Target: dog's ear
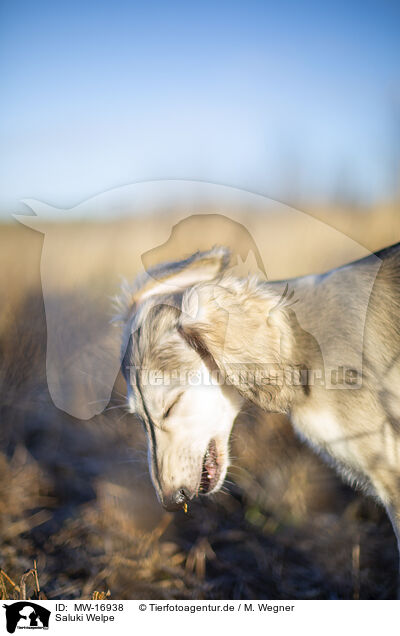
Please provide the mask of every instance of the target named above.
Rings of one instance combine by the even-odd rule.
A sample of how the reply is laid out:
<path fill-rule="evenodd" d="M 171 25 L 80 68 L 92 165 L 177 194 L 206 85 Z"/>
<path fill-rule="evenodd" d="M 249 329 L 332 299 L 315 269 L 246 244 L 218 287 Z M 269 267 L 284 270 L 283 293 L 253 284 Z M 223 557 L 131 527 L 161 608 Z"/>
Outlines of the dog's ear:
<path fill-rule="evenodd" d="M 150 269 L 137 278 L 132 288 L 128 285 L 123 286 L 121 295 L 115 299 L 118 319 L 122 317 L 131 309 L 150 297 L 175 294 L 181 292 L 201 281 L 210 281 L 219 277 L 227 268 L 230 262 L 230 253 L 228 249 L 221 247 L 215 247 L 207 252 L 198 252 L 186 259 L 177 262 L 163 263 Z"/>
<path fill-rule="evenodd" d="M 225 271 L 229 264 L 230 260 L 230 253 L 226 248 L 220 247 L 216 247 L 211 250 L 204 252 L 197 252 L 188 258 L 181 261 L 163 264 L 148 271 L 149 279 L 146 285 L 142 287 L 138 291 L 137 297 L 141 300 L 155 295 L 168 294 L 183 291 L 187 288 L 201 281 L 209 281 L 218 277 Z"/>
<path fill-rule="evenodd" d="M 201 283 L 185 292 L 179 326 L 180 333 L 191 346 L 213 367 L 217 367 L 227 382 L 234 385 L 241 394 L 264 408 L 271 407 L 271 394 L 276 394 L 276 387 L 270 389 L 271 380 L 282 368 L 291 357 L 292 335 L 287 317 L 279 303 L 279 296 L 260 290 L 253 281 L 243 281 L 232 279 L 224 279 L 218 283 Z M 275 410 L 280 410 L 277 404 Z"/>

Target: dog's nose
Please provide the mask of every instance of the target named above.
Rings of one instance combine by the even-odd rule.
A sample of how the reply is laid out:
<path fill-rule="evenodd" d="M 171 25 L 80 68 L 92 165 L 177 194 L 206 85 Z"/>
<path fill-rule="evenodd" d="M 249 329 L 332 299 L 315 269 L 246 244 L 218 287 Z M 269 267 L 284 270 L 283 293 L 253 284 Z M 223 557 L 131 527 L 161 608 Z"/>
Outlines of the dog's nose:
<path fill-rule="evenodd" d="M 181 509 L 184 505 L 190 498 L 189 492 L 186 488 L 182 487 L 174 492 L 168 496 L 163 498 L 163 504 L 167 511 L 175 511 Z"/>

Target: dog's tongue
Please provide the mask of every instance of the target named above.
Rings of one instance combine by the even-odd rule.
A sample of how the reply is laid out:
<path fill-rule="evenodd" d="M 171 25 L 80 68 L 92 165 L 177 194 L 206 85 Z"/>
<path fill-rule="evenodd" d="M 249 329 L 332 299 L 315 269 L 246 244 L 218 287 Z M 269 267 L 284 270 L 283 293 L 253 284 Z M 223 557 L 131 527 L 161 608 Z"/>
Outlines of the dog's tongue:
<path fill-rule="evenodd" d="M 202 471 L 201 482 L 200 487 L 200 491 L 205 494 L 214 487 L 218 476 L 217 451 L 215 440 L 211 440 L 204 457 Z"/>
<path fill-rule="evenodd" d="M 210 481 L 214 478 L 217 472 L 216 453 L 216 445 L 214 440 L 212 440 L 206 452 L 204 464 L 204 470 L 207 472 L 207 476 Z"/>

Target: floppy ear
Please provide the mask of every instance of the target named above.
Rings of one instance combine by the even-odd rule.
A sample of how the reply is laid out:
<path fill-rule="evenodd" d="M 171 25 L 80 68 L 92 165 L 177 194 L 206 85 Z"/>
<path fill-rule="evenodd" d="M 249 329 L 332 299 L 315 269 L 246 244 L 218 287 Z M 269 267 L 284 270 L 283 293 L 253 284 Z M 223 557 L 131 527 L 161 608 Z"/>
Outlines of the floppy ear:
<path fill-rule="evenodd" d="M 227 382 L 234 385 L 244 397 L 269 410 L 285 411 L 286 397 L 282 392 L 281 373 L 291 356 L 292 338 L 290 326 L 284 311 L 279 305 L 280 296 L 259 289 L 253 281 L 244 281 L 233 279 L 224 279 L 218 283 L 201 283 L 184 293 L 179 329 L 182 335 L 192 348 L 196 349 L 210 367 L 218 368 Z"/>
<path fill-rule="evenodd" d="M 230 262 L 230 253 L 228 249 L 221 247 L 215 247 L 207 252 L 198 252 L 186 259 L 177 262 L 163 263 L 150 269 L 137 277 L 132 287 L 126 285 L 119 297 L 115 299 L 118 315 L 117 319 L 124 317 L 131 308 L 139 305 L 142 301 L 155 296 L 167 296 L 181 292 L 201 281 L 208 281 L 218 278 L 227 268 Z"/>

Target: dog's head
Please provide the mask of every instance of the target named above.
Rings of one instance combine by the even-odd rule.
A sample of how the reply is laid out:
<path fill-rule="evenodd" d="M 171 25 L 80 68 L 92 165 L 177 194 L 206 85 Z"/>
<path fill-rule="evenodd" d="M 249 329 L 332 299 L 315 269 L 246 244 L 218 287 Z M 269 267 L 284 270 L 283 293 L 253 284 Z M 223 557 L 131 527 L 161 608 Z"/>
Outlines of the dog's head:
<path fill-rule="evenodd" d="M 229 463 L 228 443 L 232 426 L 245 398 L 252 397 L 247 391 L 245 384 L 238 388 L 232 380 L 232 370 L 242 363 L 243 351 L 255 360 L 265 341 L 264 319 L 260 320 L 261 311 L 256 299 L 250 301 L 248 297 L 249 281 L 225 278 L 229 257 L 225 250 L 215 249 L 205 253 L 199 253 L 184 261 L 159 267 L 141 277 L 132 289 L 125 293 L 124 308 L 125 332 L 123 370 L 127 385 L 129 409 L 142 419 L 148 439 L 150 473 L 158 496 L 165 507 L 172 509 L 178 508 L 197 495 L 215 493 L 223 483 Z M 271 343 L 277 338 L 272 323 L 268 326 Z M 275 358 L 271 344 L 271 359 Z"/>

